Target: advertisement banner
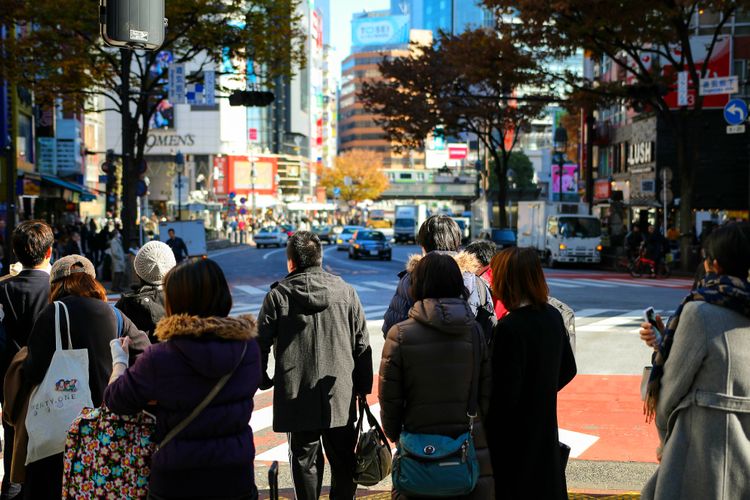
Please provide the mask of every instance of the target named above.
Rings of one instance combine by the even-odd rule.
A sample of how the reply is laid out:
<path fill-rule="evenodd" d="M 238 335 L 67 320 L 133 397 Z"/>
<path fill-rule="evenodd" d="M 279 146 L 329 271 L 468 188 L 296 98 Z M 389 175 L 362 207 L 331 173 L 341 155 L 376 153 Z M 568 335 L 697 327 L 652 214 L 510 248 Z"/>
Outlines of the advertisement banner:
<path fill-rule="evenodd" d="M 562 189 L 562 200 L 578 199 L 578 165 L 574 164 L 564 164 L 562 167 L 562 179 L 560 174 L 561 170 L 559 165 L 552 164 L 552 187 L 553 198 L 560 200 L 560 194 Z"/>
<path fill-rule="evenodd" d="M 381 17 L 367 17 L 354 19 L 351 21 L 352 25 L 352 46 L 356 47 L 377 46 L 383 46 L 405 44 L 409 43 L 409 16 L 385 16 Z"/>
<path fill-rule="evenodd" d="M 276 188 L 276 184 L 275 179 L 277 171 L 277 162 L 276 158 L 266 158 L 260 157 L 254 162 L 255 174 L 253 179 L 253 164 L 247 157 L 231 156 L 230 159 L 231 179 L 228 187 L 230 191 L 240 194 L 247 194 L 251 193 L 254 185 L 256 193 L 263 194 L 275 194 Z"/>

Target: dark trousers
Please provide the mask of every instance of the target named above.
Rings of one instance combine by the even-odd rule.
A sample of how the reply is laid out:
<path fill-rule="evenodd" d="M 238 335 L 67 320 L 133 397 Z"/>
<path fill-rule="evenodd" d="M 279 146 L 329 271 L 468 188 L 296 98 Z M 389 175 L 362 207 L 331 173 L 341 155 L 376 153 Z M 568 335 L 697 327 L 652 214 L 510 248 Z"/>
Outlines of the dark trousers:
<path fill-rule="evenodd" d="M 26 467 L 26 481 L 24 484 L 24 500 L 54 500 L 62 498 L 63 458 L 63 452 L 28 464 Z"/>
<path fill-rule="evenodd" d="M 351 500 L 357 491 L 353 478 L 355 463 L 356 430 L 353 422 L 347 426 L 317 431 L 309 431 L 288 433 L 290 463 L 295 492 L 297 500 L 317 500 L 321 495 L 324 467 L 323 447 L 330 465 L 332 477 L 330 495 L 330 500 Z"/>

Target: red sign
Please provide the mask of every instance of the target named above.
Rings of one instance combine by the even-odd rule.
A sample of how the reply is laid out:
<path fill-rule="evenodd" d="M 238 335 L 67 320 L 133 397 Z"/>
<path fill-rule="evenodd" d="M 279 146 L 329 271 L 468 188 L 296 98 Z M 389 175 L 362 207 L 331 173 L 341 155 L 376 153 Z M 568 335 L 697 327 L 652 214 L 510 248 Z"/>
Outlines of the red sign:
<path fill-rule="evenodd" d="M 594 186 L 594 200 L 608 200 L 611 196 L 611 182 L 607 179 L 600 179 L 595 181 Z"/>
<path fill-rule="evenodd" d="M 213 174 L 214 188 L 216 194 L 224 194 L 228 192 L 227 187 L 228 183 L 227 170 L 227 157 L 220 157 L 214 157 L 214 170 Z"/>
<path fill-rule="evenodd" d="M 449 160 L 461 160 L 465 159 L 468 155 L 468 146 L 464 144 L 456 145 L 458 144 L 449 144 L 448 147 Z"/>
<path fill-rule="evenodd" d="M 258 139 L 258 129 L 254 128 L 250 128 L 248 131 L 248 136 L 250 141 L 257 141 Z"/>

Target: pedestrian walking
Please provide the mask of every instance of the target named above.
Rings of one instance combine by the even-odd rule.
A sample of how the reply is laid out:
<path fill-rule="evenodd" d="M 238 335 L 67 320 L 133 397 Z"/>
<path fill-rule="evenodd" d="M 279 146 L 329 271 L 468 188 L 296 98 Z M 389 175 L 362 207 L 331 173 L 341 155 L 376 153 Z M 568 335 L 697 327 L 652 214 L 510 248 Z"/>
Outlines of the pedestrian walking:
<path fill-rule="evenodd" d="M 26 385 L 35 386 L 43 382 L 55 355 L 57 338 L 56 301 L 62 303 L 67 311 L 67 319 L 59 322 L 63 349 L 86 349 L 88 360 L 88 383 L 93 406 L 99 406 L 111 372 L 111 358 L 109 342 L 119 336 L 128 337 L 132 342 L 131 357 L 141 352 L 150 344 L 145 334 L 139 331 L 126 316 L 118 318 L 113 309 L 107 302 L 105 289 L 96 281 L 93 264 L 83 256 L 73 255 L 56 261 L 50 271 L 50 303 L 41 312 L 28 339 L 28 357 L 23 370 Z M 62 496 L 63 450 L 61 446 L 58 452 L 28 463 L 26 468 L 25 499 L 51 500 Z M 62 380 L 57 383 L 66 382 L 59 391 L 73 394 L 82 389 L 76 386 L 77 380 Z M 30 444 L 36 437 L 29 429 Z M 68 426 L 72 423 L 72 419 L 64 423 Z M 49 418 L 55 419 L 55 414 L 50 414 Z M 47 436 L 38 436 L 41 440 Z M 70 337 L 72 344 L 67 343 Z"/>
<path fill-rule="evenodd" d="M 158 241 L 150 241 L 140 248 L 134 259 L 134 270 L 139 279 L 140 283 L 133 292 L 123 294 L 115 306 L 131 319 L 137 328 L 147 333 L 152 343 L 159 341 L 153 336 L 157 323 L 166 315 L 164 304 L 163 281 L 164 277 L 176 264 L 172 250 L 165 243 Z"/>
<path fill-rule="evenodd" d="M 637 258 L 639 254 L 641 246 L 644 241 L 644 236 L 638 224 L 633 224 L 630 232 L 625 237 L 625 243 L 628 259 L 631 262 Z"/>
<path fill-rule="evenodd" d="M 658 231 L 654 225 L 648 225 L 648 232 L 644 239 L 643 244 L 647 258 L 655 262 L 651 277 L 655 277 L 656 273 L 660 267 L 662 261 L 669 248 L 667 239 Z"/>
<path fill-rule="evenodd" d="M 643 488 L 642 499 L 710 499 L 724 500 L 747 498 L 750 487 L 750 446 L 746 432 L 750 424 L 750 400 L 747 389 L 750 385 L 750 290 L 750 225 L 746 223 L 733 223 L 713 230 L 704 242 L 706 274 L 679 306 L 666 327 L 656 318 L 662 339 L 658 342 L 653 328 L 649 323 L 642 324 L 641 338 L 655 350 L 646 404 L 648 417 L 654 417 L 660 440 L 657 456 L 659 467 Z"/>
<path fill-rule="evenodd" d="M 50 287 L 50 262 L 54 240 L 52 229 L 47 223 L 39 220 L 21 222 L 14 230 L 11 236 L 12 251 L 23 266 L 19 274 L 4 281 L 0 293 L 0 320 L 4 336 L 0 341 L 3 347 L 1 371 L 3 379 L 11 361 L 21 348 L 27 345 L 29 335 L 37 318 L 48 303 Z M 4 474 L 0 496 L 3 500 L 12 498 L 20 493 L 21 485 L 11 483 L 11 473 L 15 435 L 14 428 L 3 421 L 3 458 Z M 0 394 L 3 398 L 0 402 L 7 413 L 4 396 L 0 388 Z"/>
<path fill-rule="evenodd" d="M 111 239 L 109 243 L 109 247 L 111 260 L 112 282 L 111 289 L 115 292 L 119 292 L 124 291 L 123 287 L 124 283 L 124 275 L 126 268 L 126 259 L 121 235 L 119 229 L 115 229 L 111 234 Z"/>
<path fill-rule="evenodd" d="M 417 263 L 411 274 L 411 291 L 414 303 L 409 312 L 409 318 L 392 326 L 387 335 L 380 364 L 379 397 L 383 428 L 389 440 L 399 443 L 402 433 L 439 435 L 455 439 L 467 432 L 471 422 L 473 426 L 473 437 L 481 473 L 475 488 L 471 493 L 460 498 L 495 499 L 495 494 L 491 463 L 483 425 L 488 410 L 491 386 L 489 351 L 480 328 L 466 301 L 463 277 L 458 265 L 451 256 L 433 252 L 428 254 Z M 477 398 L 479 413 L 469 411 L 473 384 L 477 384 Z M 408 498 L 407 492 L 400 491 L 394 484 L 393 498 Z M 475 341 L 478 345 L 479 359 L 475 360 Z M 476 362 L 482 364 L 476 372 L 478 379 L 474 379 Z M 477 418 L 470 422 L 469 413 L 476 414 Z"/>
<path fill-rule="evenodd" d="M 576 374 L 576 364 L 563 320 L 556 308 L 548 303 L 548 289 L 538 254 L 534 249 L 513 247 L 504 250 L 492 258 L 493 290 L 510 312 L 498 322 L 495 329 L 492 359 L 492 375 L 493 385 L 487 422 L 488 441 L 496 483 L 503 486 L 496 497 L 512 499 L 524 498 L 532 486 L 536 498 L 553 499 L 568 499 L 566 481 L 558 434 L 557 411 L 557 392 L 570 382 Z M 513 450 L 513 460 L 508 460 L 508 450 Z"/>
<path fill-rule="evenodd" d="M 170 228 L 168 230 L 168 235 L 169 237 L 166 243 L 173 251 L 176 263 L 179 263 L 189 256 L 187 247 L 182 238 L 177 237 L 174 229 Z"/>
<path fill-rule="evenodd" d="M 458 252 L 461 242 L 461 234 L 459 226 L 452 218 L 444 215 L 436 215 L 428 218 L 419 229 L 417 236 L 417 241 L 421 247 L 423 255 L 433 251 L 446 253 L 454 257 L 462 272 L 465 287 L 468 291 L 468 303 L 484 330 L 489 333 L 496 322 L 496 318 L 490 290 L 486 283 L 475 274 L 482 267 L 474 255 L 464 252 Z M 415 255 L 409 259 L 405 270 L 398 274 L 400 279 L 395 293 L 384 316 L 382 331 L 385 337 L 392 326 L 407 319 L 408 313 L 414 302 L 410 293 L 411 282 L 410 275 L 416 265 L 423 256 Z"/>
<path fill-rule="evenodd" d="M 222 269 L 211 259 L 195 259 L 174 268 L 164 277 L 164 291 L 167 316 L 158 324 L 155 335 L 162 342 L 152 346 L 128 368 L 128 342 L 112 342 L 112 379 L 104 394 L 104 403 L 115 414 L 132 415 L 146 409 L 157 417 L 157 443 L 174 431 L 224 378 L 228 377 L 210 402 L 188 425 L 177 432 L 172 439 L 155 453 L 152 459 L 149 492 L 149 499 L 202 498 L 244 500 L 257 498 L 253 463 L 255 452 L 252 430 L 248 425 L 253 408 L 253 397 L 260 381 L 260 350 L 256 340 L 257 330 L 255 318 L 251 316 L 228 318 L 233 301 Z"/>
<path fill-rule="evenodd" d="M 289 240 L 286 251 L 288 276 L 273 285 L 263 302 L 259 317 L 259 341 L 262 352 L 262 367 L 265 375 L 270 351 L 274 347 L 275 366 L 273 379 L 266 378 L 263 388 L 274 387 L 273 414 L 273 431 L 287 433 L 292 475 L 296 498 L 300 500 L 318 499 L 321 493 L 324 466 L 323 447 L 332 473 L 330 497 L 334 499 L 351 499 L 357 490 L 354 480 L 356 430 L 354 425 L 356 416 L 356 398 L 370 393 L 373 379 L 372 359 L 365 316 L 360 300 L 353 288 L 340 278 L 323 270 L 321 242 L 313 232 L 297 231 Z"/>

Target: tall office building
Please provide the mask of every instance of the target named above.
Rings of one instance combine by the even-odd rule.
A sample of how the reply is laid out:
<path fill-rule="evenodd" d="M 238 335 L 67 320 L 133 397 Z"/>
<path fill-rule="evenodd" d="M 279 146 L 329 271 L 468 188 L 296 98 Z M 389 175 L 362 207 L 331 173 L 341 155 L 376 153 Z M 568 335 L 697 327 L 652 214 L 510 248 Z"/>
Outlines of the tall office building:
<path fill-rule="evenodd" d="M 480 0 L 391 0 L 391 13 L 395 15 L 410 15 L 410 28 L 429 30 L 433 32 L 433 37 L 437 37 L 440 30 L 457 34 L 466 30 L 490 25 L 492 21 L 492 15 L 486 8 L 482 7 Z"/>

